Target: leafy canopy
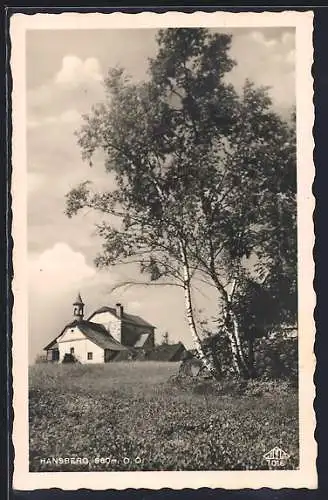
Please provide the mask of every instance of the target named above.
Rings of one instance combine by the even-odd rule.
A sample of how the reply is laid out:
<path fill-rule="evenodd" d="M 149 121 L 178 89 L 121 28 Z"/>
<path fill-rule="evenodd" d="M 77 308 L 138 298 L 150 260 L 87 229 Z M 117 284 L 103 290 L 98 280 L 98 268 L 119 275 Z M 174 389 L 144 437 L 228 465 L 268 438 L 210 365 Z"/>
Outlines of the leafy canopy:
<path fill-rule="evenodd" d="M 294 124 L 285 122 L 272 108 L 266 88 L 256 88 L 252 82 L 246 81 L 241 95 L 224 79 L 236 63 L 229 56 L 231 35 L 215 34 L 205 29 L 178 28 L 158 31 L 158 54 L 149 63 L 149 75 L 144 82 L 136 83 L 119 68 L 111 69 L 105 81 L 106 101 L 92 108 L 78 135 L 84 159 L 91 162 L 95 151 L 99 149 L 104 153 L 106 170 L 114 174 L 116 188 L 101 193 L 93 190 L 90 182 L 85 182 L 69 193 L 67 200 L 67 214 L 71 216 L 83 207 L 91 207 L 119 220 L 119 227 L 108 220 L 100 223 L 97 228 L 104 241 L 103 251 L 96 261 L 102 267 L 129 260 L 138 261 L 142 272 L 148 272 L 152 281 L 172 276 L 176 284 L 183 283 L 180 252 L 183 248 L 194 277 L 201 277 L 214 285 L 223 297 L 227 299 L 227 285 L 245 274 L 245 260 L 256 256 L 258 279 L 266 279 L 268 289 L 277 294 L 285 278 L 288 294 L 295 295 L 296 235 L 296 181 Z"/>

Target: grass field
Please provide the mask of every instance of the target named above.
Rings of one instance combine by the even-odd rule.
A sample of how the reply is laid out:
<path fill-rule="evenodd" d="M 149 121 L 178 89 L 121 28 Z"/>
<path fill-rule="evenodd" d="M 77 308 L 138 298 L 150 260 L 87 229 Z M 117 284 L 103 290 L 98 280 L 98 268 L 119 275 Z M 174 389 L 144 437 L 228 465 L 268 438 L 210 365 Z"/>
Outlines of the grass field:
<path fill-rule="evenodd" d="M 30 388 L 29 411 L 30 433 L 30 471 L 172 470 L 226 470 L 267 469 L 268 465 L 262 455 L 277 445 L 291 455 L 284 468 L 293 469 L 298 468 L 298 415 L 297 390 L 285 382 L 266 382 L 252 381 L 241 384 L 233 381 L 217 382 L 197 380 L 177 382 L 171 378 L 178 370 L 178 363 L 118 363 L 90 366 L 38 364 L 30 368 Z"/>

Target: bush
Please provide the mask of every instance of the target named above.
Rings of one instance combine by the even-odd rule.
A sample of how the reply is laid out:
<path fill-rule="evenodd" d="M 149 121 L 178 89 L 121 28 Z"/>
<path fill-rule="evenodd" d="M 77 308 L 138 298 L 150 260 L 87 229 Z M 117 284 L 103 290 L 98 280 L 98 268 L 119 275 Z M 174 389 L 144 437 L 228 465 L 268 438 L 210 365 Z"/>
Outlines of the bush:
<path fill-rule="evenodd" d="M 280 337 L 272 339 L 266 338 L 254 339 L 254 359 L 255 377 L 267 380 L 274 379 L 289 380 L 297 385 L 298 375 L 298 340 L 293 338 L 287 339 Z M 216 340 L 216 353 L 219 360 L 224 378 L 229 377 L 233 377 L 234 373 L 232 367 L 232 359 L 230 345 L 227 338 L 223 337 Z M 247 355 L 247 344 L 245 342 L 244 351 Z"/>
<path fill-rule="evenodd" d="M 35 360 L 35 364 L 47 363 L 47 359 L 46 355 L 41 354 L 37 356 Z"/>
<path fill-rule="evenodd" d="M 289 339 L 277 338 L 275 339 L 256 339 L 254 347 L 254 357 L 257 376 L 266 380 L 273 379 L 281 379 L 296 382 L 298 378 L 298 344 L 297 339 Z"/>

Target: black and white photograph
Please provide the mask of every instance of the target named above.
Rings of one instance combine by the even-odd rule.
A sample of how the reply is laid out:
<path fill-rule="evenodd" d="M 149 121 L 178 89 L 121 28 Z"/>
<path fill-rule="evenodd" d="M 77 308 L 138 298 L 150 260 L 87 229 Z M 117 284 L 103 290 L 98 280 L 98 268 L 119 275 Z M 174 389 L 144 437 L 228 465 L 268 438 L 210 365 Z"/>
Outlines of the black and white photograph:
<path fill-rule="evenodd" d="M 316 487 L 313 397 L 315 295 L 313 291 L 313 168 L 311 51 L 312 13 L 274 14 L 197 14 L 161 14 L 145 15 L 101 14 L 14 16 L 12 23 L 13 119 L 13 205 L 14 277 L 13 348 L 14 403 L 20 409 L 14 423 L 15 473 L 18 487 L 96 487 L 187 487 Z"/>

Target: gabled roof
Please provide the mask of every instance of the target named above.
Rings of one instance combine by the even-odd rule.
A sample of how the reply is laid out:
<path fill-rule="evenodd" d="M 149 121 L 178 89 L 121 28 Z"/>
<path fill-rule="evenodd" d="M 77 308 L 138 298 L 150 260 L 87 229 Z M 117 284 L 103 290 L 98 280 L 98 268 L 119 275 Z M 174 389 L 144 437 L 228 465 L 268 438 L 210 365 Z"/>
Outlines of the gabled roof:
<path fill-rule="evenodd" d="M 75 320 L 68 324 L 67 324 L 60 334 L 51 342 L 43 349 L 46 350 L 53 348 L 56 343 L 58 338 L 69 328 L 78 327 L 83 334 L 90 340 L 100 347 L 104 349 L 109 349 L 114 351 L 118 351 L 129 350 L 113 338 L 103 325 L 84 320 Z"/>
<path fill-rule="evenodd" d="M 153 325 L 149 323 L 139 316 L 126 313 L 124 310 L 122 318 L 123 322 L 130 323 L 135 325 L 148 327 L 155 328 L 154 325 Z M 99 314 L 97 313 L 109 312 L 115 316 L 117 319 L 116 309 L 112 307 L 107 306 L 103 306 L 91 314 L 88 319 L 90 321 L 94 315 Z"/>
<path fill-rule="evenodd" d="M 98 324 L 87 321 L 82 321 L 77 325 L 87 338 L 103 349 L 109 349 L 115 351 L 120 351 L 127 350 L 127 348 L 113 338 L 103 325 Z"/>

